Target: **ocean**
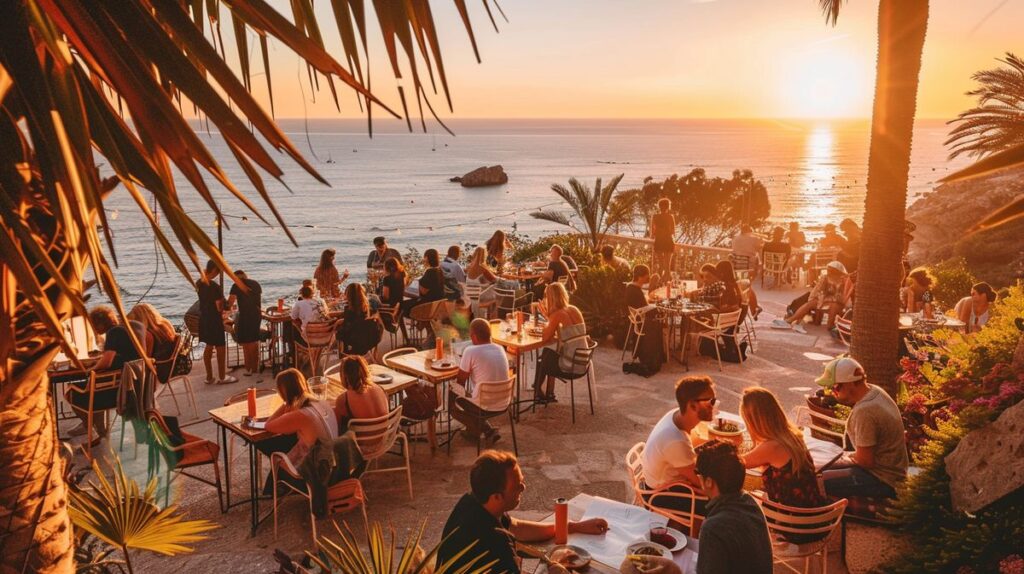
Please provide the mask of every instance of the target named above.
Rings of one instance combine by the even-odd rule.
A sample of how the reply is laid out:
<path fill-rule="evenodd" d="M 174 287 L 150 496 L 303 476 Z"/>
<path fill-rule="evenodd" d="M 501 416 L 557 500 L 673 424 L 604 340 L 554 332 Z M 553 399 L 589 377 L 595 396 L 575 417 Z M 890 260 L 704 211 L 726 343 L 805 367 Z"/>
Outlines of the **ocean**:
<path fill-rule="evenodd" d="M 336 264 L 361 279 L 373 236 L 385 235 L 392 247 L 446 250 L 451 243 L 483 243 L 496 228 L 536 237 L 561 229 L 556 225 L 529 217 L 537 207 L 560 208 L 550 186 L 575 177 L 588 184 L 624 173 L 619 189 L 637 188 L 648 175 L 660 179 L 701 166 L 711 176 L 729 177 L 733 169 L 748 169 L 768 187 L 773 222 L 799 221 L 812 236 L 826 223 L 849 217 L 861 221 L 866 180 L 869 128 L 867 121 L 677 120 L 473 120 L 449 120 L 454 137 L 437 128 L 432 134 L 408 133 L 398 120 L 375 120 L 373 139 L 368 137 L 365 120 L 281 120 L 282 129 L 331 186 L 322 185 L 281 154 L 287 187 L 269 180 L 270 194 L 299 244 L 294 247 L 279 228 L 266 226 L 221 188 L 214 191 L 230 227 L 223 230 L 224 253 L 231 264 L 262 284 L 265 304 L 295 292 L 303 279 L 310 278 L 323 248 L 337 249 Z M 116 272 L 127 306 L 144 299 L 172 319 L 179 319 L 196 298 L 188 284 L 156 249 L 151 231 L 126 191 L 116 190 L 106 203 L 119 263 Z M 968 163 L 964 160 L 948 161 L 944 142 L 949 128 L 941 121 L 921 120 L 915 128 L 908 203 L 931 191 L 939 178 Z M 217 134 L 200 130 L 201 138 L 238 188 L 249 196 L 271 222 L 271 216 Z M 500 187 L 467 189 L 447 179 L 485 165 L 503 164 L 510 182 Z M 185 210 L 216 240 L 213 213 L 179 173 L 176 180 Z"/>

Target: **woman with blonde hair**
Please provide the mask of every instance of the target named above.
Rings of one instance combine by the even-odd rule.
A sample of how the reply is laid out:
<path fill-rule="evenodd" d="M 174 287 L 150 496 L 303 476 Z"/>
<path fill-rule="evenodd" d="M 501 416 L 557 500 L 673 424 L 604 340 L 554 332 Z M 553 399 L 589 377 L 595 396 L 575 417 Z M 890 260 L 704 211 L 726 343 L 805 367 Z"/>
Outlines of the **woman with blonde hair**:
<path fill-rule="evenodd" d="M 740 414 L 754 443 L 754 448 L 741 458 L 747 468 L 763 468 L 763 483 L 765 492 L 771 500 L 784 505 L 805 508 L 824 506 L 827 502 L 819 487 L 813 461 L 805 443 L 801 431 L 787 419 L 776 396 L 768 390 L 760 387 L 750 387 L 744 390 L 740 403 Z M 798 540 L 788 538 L 792 543 Z"/>
<path fill-rule="evenodd" d="M 476 281 L 483 285 L 491 284 L 497 281 L 497 277 L 493 269 L 490 268 L 487 262 L 487 251 L 483 246 L 479 246 L 474 249 L 468 265 L 466 269 L 467 279 L 471 281 Z"/>
<path fill-rule="evenodd" d="M 487 255 L 486 263 L 493 268 L 500 271 L 505 261 L 505 251 L 509 244 L 504 232 L 500 229 L 495 231 L 489 240 L 485 244 Z"/>
<path fill-rule="evenodd" d="M 145 341 L 141 341 L 145 346 L 148 355 L 158 361 L 168 359 L 173 353 L 177 335 L 173 326 L 170 321 L 163 317 L 156 308 L 147 303 L 139 303 L 133 307 L 127 316 L 129 320 L 136 321 L 144 325 L 146 334 Z"/>
<path fill-rule="evenodd" d="M 316 400 L 310 392 L 305 376 L 298 369 L 290 368 L 278 374 L 275 381 L 278 395 L 284 403 L 266 421 L 266 430 L 288 440 L 263 442 L 277 442 L 269 451 L 286 451 L 288 459 L 297 467 L 318 439 L 330 441 L 338 436 L 337 421 L 332 406 L 323 401 Z M 262 446 L 260 450 L 269 454 Z"/>
<path fill-rule="evenodd" d="M 568 292 L 564 284 L 556 282 L 546 285 L 544 301 L 540 303 L 541 310 L 548 320 L 543 332 L 541 343 L 547 345 L 538 358 L 534 385 L 535 393 L 535 401 L 544 404 L 555 401 L 554 388 L 554 376 L 571 370 L 573 366 L 572 361 L 576 349 L 587 346 L 589 339 L 586 335 L 586 327 L 582 313 L 578 308 L 570 304 Z M 546 379 L 546 388 L 542 388 Z"/>

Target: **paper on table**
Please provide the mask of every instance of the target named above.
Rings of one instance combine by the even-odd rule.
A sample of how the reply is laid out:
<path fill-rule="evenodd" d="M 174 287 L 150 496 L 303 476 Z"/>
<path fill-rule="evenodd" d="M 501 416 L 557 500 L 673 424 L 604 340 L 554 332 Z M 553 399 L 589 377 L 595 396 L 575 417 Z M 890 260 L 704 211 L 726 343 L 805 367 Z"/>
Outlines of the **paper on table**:
<path fill-rule="evenodd" d="M 569 543 L 587 550 L 595 560 L 617 568 L 627 555 L 626 548 L 630 543 L 646 538 L 652 523 L 667 525 L 668 519 L 639 507 L 596 497 L 588 506 L 582 519 L 599 518 L 605 519 L 609 526 L 609 531 L 602 535 L 570 534 Z"/>

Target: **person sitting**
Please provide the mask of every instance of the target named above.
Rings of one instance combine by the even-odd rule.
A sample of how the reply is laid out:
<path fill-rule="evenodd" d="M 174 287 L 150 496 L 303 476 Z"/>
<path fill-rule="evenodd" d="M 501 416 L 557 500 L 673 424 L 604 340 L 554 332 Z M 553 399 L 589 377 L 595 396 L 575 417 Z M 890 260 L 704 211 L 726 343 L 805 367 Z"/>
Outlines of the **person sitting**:
<path fill-rule="evenodd" d="M 446 564 L 450 572 L 468 571 L 490 563 L 487 572 L 503 572 L 507 574 L 521 574 L 520 561 L 516 553 L 516 542 L 531 543 L 547 541 L 555 535 L 554 524 L 529 521 L 511 517 L 508 513 L 519 506 L 526 486 L 524 475 L 513 453 L 488 450 L 478 456 L 470 471 L 470 492 L 461 497 L 445 523 L 441 536 L 442 541 L 438 550 L 436 564 Z M 608 523 L 600 517 L 582 521 L 568 521 L 568 533 L 603 535 L 608 531 Z"/>
<path fill-rule="evenodd" d="M 565 286 L 560 283 L 553 283 L 546 286 L 544 293 L 544 301 L 540 303 L 541 309 L 548 321 L 544 328 L 540 344 L 545 345 L 537 361 L 534 385 L 535 401 L 544 404 L 555 401 L 554 386 L 554 376 L 571 371 L 573 366 L 572 359 L 576 349 L 586 346 L 586 327 L 582 313 L 577 307 L 569 304 L 569 297 Z"/>
<path fill-rule="evenodd" d="M 934 296 L 932 291 L 935 287 L 935 278 L 926 268 L 919 268 L 914 270 L 908 275 L 902 295 L 905 313 L 921 313 L 924 318 L 929 319 L 933 318 L 934 310 Z"/>
<path fill-rule="evenodd" d="M 702 265 L 698 272 L 698 276 L 700 280 L 700 287 L 694 290 L 685 293 L 685 296 L 691 299 L 717 307 L 726 289 L 725 283 L 717 277 L 717 271 L 714 264 L 707 263 Z M 653 289 L 655 283 L 652 278 L 651 284 Z"/>
<path fill-rule="evenodd" d="M 891 397 L 881 388 L 868 383 L 862 365 L 850 357 L 841 357 L 830 362 L 815 383 L 831 391 L 838 403 L 853 408 L 847 420 L 846 433 L 855 450 L 839 459 L 823 475 L 826 494 L 836 498 L 859 496 L 893 498 L 896 493 L 896 489 L 906 478 L 909 465 L 903 422 L 899 408 Z"/>
<path fill-rule="evenodd" d="M 400 309 L 405 296 L 405 290 L 408 282 L 408 278 L 402 263 L 398 259 L 390 258 L 385 261 L 384 267 L 386 274 L 381 282 L 379 294 L 381 303 L 395 309 L 393 313 L 382 313 L 382 319 L 386 328 L 393 333 L 394 322 L 402 327 L 403 337 L 405 334 L 404 323 L 401 319 Z"/>
<path fill-rule="evenodd" d="M 340 286 L 348 277 L 349 273 L 347 269 L 339 276 L 338 270 L 334 263 L 336 253 L 334 249 L 325 249 L 321 255 L 319 263 L 315 270 L 313 275 L 319 295 L 322 299 L 335 299 L 339 298 L 341 293 Z"/>
<path fill-rule="evenodd" d="M 839 250 L 843 248 L 846 242 L 846 241 L 843 237 L 838 235 L 836 225 L 829 223 L 824 226 L 823 231 L 824 235 L 820 240 L 817 247 L 821 250 Z"/>
<path fill-rule="evenodd" d="M 739 261 L 746 260 L 748 266 L 740 269 L 749 271 L 749 278 L 752 280 L 758 276 L 760 267 L 760 261 L 759 256 L 762 250 L 763 239 L 753 232 L 753 228 L 747 224 L 743 224 L 740 229 L 740 233 L 733 238 L 731 244 L 732 252 L 730 258 L 739 264 Z"/>
<path fill-rule="evenodd" d="M 378 236 L 373 239 L 374 249 L 369 253 L 366 266 L 368 270 L 373 269 L 379 269 L 383 268 L 385 261 L 390 258 L 396 258 L 400 263 L 404 263 L 401 256 L 397 250 L 387 246 L 386 238 L 382 236 Z"/>
<path fill-rule="evenodd" d="M 615 254 L 615 245 L 606 244 L 601 249 L 601 258 L 600 260 L 601 266 L 610 268 L 616 270 L 626 272 L 630 271 L 630 263 L 625 259 L 616 255 Z"/>
<path fill-rule="evenodd" d="M 472 345 L 463 350 L 457 380 L 457 384 L 450 386 L 448 402 L 452 417 L 464 425 L 466 438 L 476 442 L 482 433 L 488 443 L 496 442 L 500 437 L 493 426 L 486 420 L 478 419 L 484 411 L 479 404 L 481 383 L 501 382 L 510 379 L 508 358 L 504 348 L 492 342 L 490 324 L 486 319 L 476 318 L 470 324 L 469 332 Z"/>
<path fill-rule="evenodd" d="M 311 323 L 317 323 L 326 321 L 322 303 L 313 298 L 313 290 L 311 286 L 304 284 L 300 291 L 300 299 L 293 304 L 290 311 L 290 317 L 295 328 L 295 340 L 301 344 L 305 345 L 305 328 Z"/>
<path fill-rule="evenodd" d="M 729 574 L 737 572 L 752 574 L 771 574 L 773 570 L 773 548 L 765 516 L 756 500 L 742 489 L 745 477 L 745 469 L 734 444 L 713 440 L 697 448 L 695 469 L 704 491 L 710 499 L 707 505 L 707 512 L 699 536 L 699 551 L 696 574 Z"/>
<path fill-rule="evenodd" d="M 695 515 L 704 516 L 705 502 L 702 498 L 691 500 L 691 491 L 700 497 L 704 495 L 700 481 L 695 472 L 696 456 L 689 433 L 699 424 L 713 420 L 713 408 L 717 400 L 713 381 L 708 376 L 686 376 L 676 381 L 674 393 L 677 408 L 671 409 L 655 424 L 646 441 L 642 456 L 644 487 L 650 490 L 668 490 L 676 494 L 672 496 L 652 496 L 646 501 L 651 505 L 668 510 L 690 513 L 692 503 Z M 685 487 L 671 486 L 681 482 Z"/>
<path fill-rule="evenodd" d="M 130 335 L 129 330 L 119 323 L 117 315 L 111 306 L 100 305 L 89 311 L 89 320 L 97 335 L 104 337 L 102 353 L 90 370 L 98 374 L 120 373 L 125 363 L 143 358 Z M 90 398 L 88 389 L 83 385 L 71 383 L 65 391 L 65 398 L 81 422 L 69 432 L 73 437 L 87 433 L 88 411 L 90 407 Z M 111 388 L 98 391 L 94 395 L 91 407 L 93 411 L 108 410 L 117 406 L 118 388 Z M 143 323 L 130 319 L 130 328 L 140 345 L 144 346 L 147 339 L 147 330 Z M 104 416 L 93 417 L 93 428 L 98 433 L 93 442 L 98 443 L 107 433 Z"/>
<path fill-rule="evenodd" d="M 763 468 L 763 488 L 769 499 L 787 506 L 803 508 L 823 507 L 827 502 L 818 485 L 814 464 L 801 432 L 787 419 L 777 398 L 771 391 L 760 387 L 748 387 L 743 392 L 740 403 L 740 413 L 754 444 L 754 448 L 741 457 L 746 468 Z M 784 535 L 788 541 L 798 544 L 819 540 L 824 535 L 793 535 Z"/>
<path fill-rule="evenodd" d="M 334 408 L 337 428 L 341 434 L 346 431 L 350 420 L 355 419 L 374 419 L 387 415 L 389 411 L 389 405 L 387 395 L 383 389 L 372 382 L 368 365 L 362 356 L 347 355 L 342 357 L 340 371 L 342 387 L 346 390 L 335 399 Z"/>
<path fill-rule="evenodd" d="M 247 276 L 243 270 L 236 270 L 235 274 L 240 282 L 233 285 L 230 290 L 227 305 L 228 310 L 237 302 L 238 310 L 235 322 L 235 339 L 242 348 L 243 352 L 243 360 L 246 376 L 256 375 L 260 362 L 259 344 L 261 335 L 262 315 L 262 288 L 260 284 Z"/>
<path fill-rule="evenodd" d="M 788 266 L 790 271 L 797 270 L 803 267 L 805 258 L 803 253 L 798 251 L 803 249 L 807 244 L 806 236 L 801 230 L 798 222 L 794 221 L 789 223 L 789 230 L 786 235 L 786 239 L 790 245 L 792 254 Z"/>
<path fill-rule="evenodd" d="M 458 261 L 461 256 L 461 248 L 457 245 L 452 245 L 448 248 L 447 255 L 441 263 L 441 265 L 446 277 L 452 277 L 456 283 L 465 283 L 467 279 L 466 273 L 462 266 Z"/>
<path fill-rule="evenodd" d="M 858 267 L 860 254 L 861 240 L 861 231 L 859 227 L 852 219 L 847 218 L 842 220 L 839 226 L 845 236 L 845 240 L 837 256 L 837 260 L 843 263 L 846 268 L 849 272 L 855 272 Z"/>
<path fill-rule="evenodd" d="M 383 322 L 379 316 L 371 313 L 369 302 L 363 285 L 358 283 L 350 283 L 346 288 L 345 294 L 346 304 L 340 324 L 337 329 L 337 340 L 344 354 L 363 355 L 373 350 L 380 341 L 384 328 Z"/>
<path fill-rule="evenodd" d="M 501 272 L 506 260 L 506 250 L 512 248 L 504 232 L 500 229 L 495 231 L 485 244 L 487 256 L 486 264 L 497 272 Z"/>
<path fill-rule="evenodd" d="M 740 309 L 744 298 L 743 293 L 736 279 L 732 262 L 728 260 L 721 260 L 716 264 L 714 276 L 725 285 L 717 306 L 717 313 L 727 313 Z M 749 278 L 747 284 L 749 292 L 747 296 L 752 298 L 752 303 L 755 308 L 757 303 L 756 295 L 752 295 L 754 290 L 749 285 Z"/>
<path fill-rule="evenodd" d="M 132 322 L 137 322 L 144 326 L 145 336 L 143 342 L 148 356 L 158 361 L 163 361 L 170 359 L 175 349 L 177 334 L 171 322 L 162 316 L 156 308 L 147 303 L 139 303 L 132 308 L 126 317 Z"/>
<path fill-rule="evenodd" d="M 845 306 L 844 293 L 845 287 L 846 269 L 840 261 L 833 261 L 828 264 L 825 275 L 821 277 L 816 285 L 809 294 L 807 302 L 802 305 L 791 315 L 783 319 L 775 319 L 772 323 L 772 328 L 783 329 L 791 328 L 798 333 L 806 334 L 807 332 L 803 325 L 803 318 L 812 311 L 825 310 L 828 314 L 827 328 L 831 331 L 835 325 L 835 319 L 842 313 Z"/>
<path fill-rule="evenodd" d="M 774 227 L 772 231 L 771 241 L 765 243 L 762 249 L 762 261 L 767 261 L 769 253 L 774 254 L 780 254 L 784 262 L 783 273 L 783 277 L 788 276 L 789 264 L 792 253 L 792 246 L 790 242 L 785 240 L 785 230 L 781 227 Z"/>
<path fill-rule="evenodd" d="M 402 316 L 408 316 L 410 310 L 419 304 L 441 300 L 445 298 L 444 283 L 444 276 L 440 266 L 439 252 L 431 248 L 424 252 L 424 261 L 426 268 L 418 283 L 419 297 L 408 299 L 402 302 Z"/>
<path fill-rule="evenodd" d="M 549 251 L 549 260 L 547 268 L 541 275 L 537 281 L 534 288 L 534 298 L 538 300 L 544 297 L 545 290 L 546 286 L 558 282 L 564 277 L 568 290 L 571 291 L 575 289 L 575 284 L 569 266 L 563 259 L 563 249 L 558 245 L 552 245 Z"/>
<path fill-rule="evenodd" d="M 963 298 L 956 304 L 955 311 L 956 315 L 966 326 L 966 333 L 977 333 L 987 324 L 991 304 L 996 301 L 996 294 L 988 283 L 981 282 L 973 285 L 969 296 Z"/>
<path fill-rule="evenodd" d="M 643 288 L 650 280 L 650 269 L 645 265 L 634 266 L 632 273 L 633 281 L 626 286 L 626 305 L 630 310 L 645 309 L 643 316 L 643 335 L 640 336 L 633 359 L 638 361 L 642 367 L 644 376 L 651 376 L 659 371 L 665 359 L 663 332 L 663 325 L 659 317 L 655 306 L 649 304 Z"/>

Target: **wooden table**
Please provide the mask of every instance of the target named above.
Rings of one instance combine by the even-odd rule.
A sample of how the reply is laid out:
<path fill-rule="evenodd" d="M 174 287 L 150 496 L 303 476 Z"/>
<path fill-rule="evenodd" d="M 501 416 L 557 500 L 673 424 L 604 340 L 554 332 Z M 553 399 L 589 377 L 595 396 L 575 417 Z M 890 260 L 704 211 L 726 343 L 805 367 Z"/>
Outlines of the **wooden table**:
<path fill-rule="evenodd" d="M 576 521 L 582 519 L 591 503 L 598 500 L 619 507 L 640 519 L 647 518 L 647 522 L 667 519 L 643 508 L 582 493 L 569 500 L 568 505 L 568 512 L 569 520 Z M 686 546 L 680 551 L 673 553 L 672 559 L 682 570 L 684 574 L 692 574 L 696 572 L 697 557 L 699 550 L 699 544 L 697 539 L 687 536 Z M 591 562 L 586 572 L 592 572 L 602 574 L 619 574 L 618 564 L 605 564 L 595 560 Z M 589 535 L 569 534 L 568 543 L 579 545 L 579 541 Z M 550 539 L 547 543 L 532 546 L 548 551 L 555 545 Z M 535 574 L 547 574 L 547 567 L 541 563 L 534 569 Z M 610 521 L 609 526 L 614 529 L 614 522 Z M 548 517 L 548 521 L 553 521 L 553 515 Z"/>
<path fill-rule="evenodd" d="M 391 382 L 376 385 L 384 390 L 390 401 L 398 398 L 400 393 L 406 389 L 416 385 L 419 381 L 416 377 L 394 370 L 383 365 L 375 364 L 368 365 L 371 376 L 384 375 L 392 377 Z M 327 396 L 329 400 L 336 400 L 339 395 L 344 391 L 342 385 L 341 377 L 340 373 L 336 372 L 326 376 L 329 382 Z M 394 408 L 395 404 L 390 407 Z"/>
<path fill-rule="evenodd" d="M 255 536 L 256 529 L 269 514 L 260 518 L 259 505 L 259 492 L 260 478 L 257 474 L 257 463 L 259 455 L 255 444 L 273 437 L 274 433 L 261 429 L 255 429 L 242 425 L 242 418 L 248 416 L 248 403 L 244 400 L 233 404 L 212 409 L 208 413 L 215 425 L 219 427 L 219 434 L 226 472 L 230 472 L 230 463 L 227 446 L 229 431 L 246 443 L 249 457 L 250 497 L 232 504 L 230 480 L 226 482 L 226 495 L 229 509 L 240 504 L 250 503 L 251 509 L 251 536 Z M 391 383 L 381 386 L 390 398 L 416 382 L 415 378 L 388 369 L 380 365 L 371 365 L 371 373 L 375 374 L 382 373 L 391 375 L 394 379 Z M 256 418 L 270 417 L 284 402 L 277 393 L 256 398 Z M 326 400 L 333 402 L 345 391 L 340 384 L 340 380 L 328 375 L 328 380 L 338 384 L 328 384 Z"/>
<path fill-rule="evenodd" d="M 459 359 L 448 354 L 444 357 L 451 360 L 456 365 L 449 369 L 436 369 L 430 366 L 435 356 L 435 349 L 429 349 L 423 351 L 387 358 L 387 366 L 395 370 L 411 375 L 434 385 L 439 395 L 437 404 L 441 405 L 443 412 L 447 413 L 447 394 L 446 383 L 456 378 L 459 371 Z M 436 437 L 436 423 L 435 418 L 431 418 L 428 423 L 428 438 L 432 452 L 439 446 Z"/>
<path fill-rule="evenodd" d="M 935 315 L 935 320 L 922 320 L 922 314 L 918 313 L 907 313 L 905 312 L 900 314 L 899 327 L 901 331 L 914 331 L 918 330 L 929 331 L 939 329 L 951 329 L 963 332 L 966 328 L 966 324 L 958 318 L 945 315 Z"/>
<path fill-rule="evenodd" d="M 280 312 L 275 308 L 269 308 L 262 313 L 263 318 L 270 326 L 271 337 L 268 346 L 272 372 L 275 376 L 281 371 L 291 367 L 292 351 L 291 341 L 285 335 L 286 330 L 291 323 L 290 307 L 285 307 Z"/>
<path fill-rule="evenodd" d="M 517 421 L 522 411 L 519 406 L 524 403 L 528 403 L 531 408 L 536 403 L 532 394 L 528 400 L 522 400 L 520 390 L 525 383 L 529 386 L 527 354 L 546 346 L 542 341 L 542 336 L 530 333 L 530 329 L 543 328 L 544 323 L 538 324 L 531 320 L 524 322 L 524 332 L 514 333 L 515 324 L 514 319 L 491 323 L 491 341 L 503 347 L 516 357 L 516 406 L 515 410 Z"/>

